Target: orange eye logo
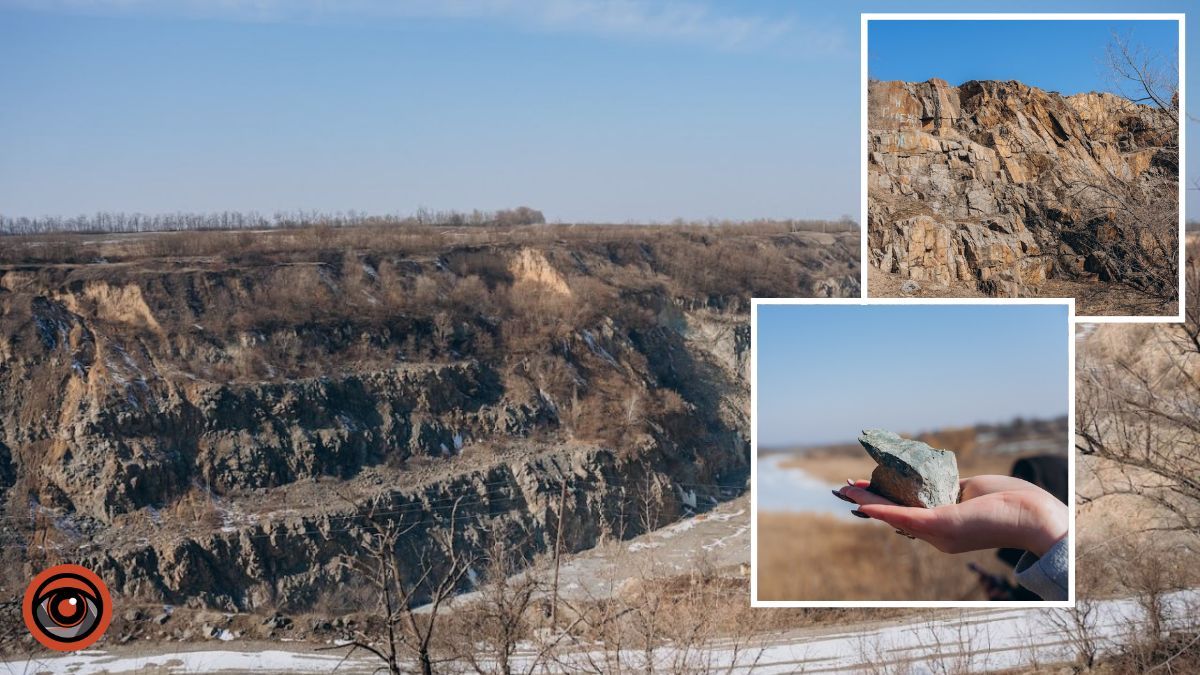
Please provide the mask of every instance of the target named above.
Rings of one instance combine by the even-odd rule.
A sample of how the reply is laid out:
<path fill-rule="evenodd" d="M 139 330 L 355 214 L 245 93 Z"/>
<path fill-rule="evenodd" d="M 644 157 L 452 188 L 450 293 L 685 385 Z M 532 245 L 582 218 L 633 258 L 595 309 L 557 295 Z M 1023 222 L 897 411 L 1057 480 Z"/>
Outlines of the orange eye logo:
<path fill-rule="evenodd" d="M 78 565 L 65 564 L 55 566 L 38 574 L 27 587 L 22 605 L 24 621 L 31 634 L 44 646 L 57 651 L 74 651 L 88 647 L 101 637 L 111 621 L 112 601 L 107 587 L 95 573 Z"/>

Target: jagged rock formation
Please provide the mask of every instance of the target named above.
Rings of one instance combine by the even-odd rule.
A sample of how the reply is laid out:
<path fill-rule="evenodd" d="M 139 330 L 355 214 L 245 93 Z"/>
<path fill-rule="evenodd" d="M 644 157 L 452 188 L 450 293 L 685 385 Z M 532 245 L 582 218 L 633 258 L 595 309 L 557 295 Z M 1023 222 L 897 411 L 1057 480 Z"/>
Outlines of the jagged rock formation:
<path fill-rule="evenodd" d="M 1090 93 L 1064 97 L 1016 82 L 970 81 L 956 87 L 936 78 L 925 82 L 870 82 L 868 92 L 868 248 L 871 265 L 901 278 L 941 285 L 963 283 L 994 296 L 1032 296 L 1049 279 L 1148 284 L 1132 250 L 1158 243 L 1143 240 L 1150 235 L 1172 237 L 1163 247 L 1178 250 L 1173 227 L 1177 211 L 1178 143 L 1174 112 L 1135 104 L 1110 94 Z M 1122 209 L 1132 201 L 1166 211 L 1160 233 Z"/>
<path fill-rule="evenodd" d="M 283 232 L 277 249 L 225 250 L 216 232 L 167 238 L 216 255 L 180 255 L 159 251 L 160 234 L 116 244 L 95 262 L 0 265 L 0 498 L 4 503 L 6 568 L 18 578 L 50 547 L 94 566 L 117 594 L 157 601 L 234 609 L 306 607 L 351 582 L 339 560 L 361 550 L 368 509 L 412 527 L 401 544 L 412 573 L 442 556 L 433 533 L 451 529 L 464 546 L 483 546 L 494 536 L 531 556 L 552 547 L 561 502 L 566 550 L 592 547 L 604 538 L 626 538 L 741 492 L 748 474 L 748 296 L 857 293 L 857 236 L 796 233 L 673 234 L 648 229 L 634 236 L 550 234 L 541 243 L 417 244 L 415 253 L 367 238 L 365 247 L 329 249 L 323 239 L 310 248 Z M 769 263 L 756 269 L 738 258 Z"/>
<path fill-rule="evenodd" d="M 956 503 L 959 492 L 959 479 L 956 456 L 953 452 L 933 448 L 922 441 L 905 439 L 892 432 L 876 429 L 863 431 L 858 440 L 877 465 L 872 474 L 869 490 L 904 506 L 931 508 Z"/>

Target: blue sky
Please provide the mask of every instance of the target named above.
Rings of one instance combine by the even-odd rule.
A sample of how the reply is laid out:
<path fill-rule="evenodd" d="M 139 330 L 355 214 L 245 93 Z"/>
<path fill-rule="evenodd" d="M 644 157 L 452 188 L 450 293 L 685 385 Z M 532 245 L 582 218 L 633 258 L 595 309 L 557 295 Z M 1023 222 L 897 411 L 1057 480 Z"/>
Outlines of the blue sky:
<path fill-rule="evenodd" d="M 760 305 L 758 309 L 757 342 L 758 443 L 765 448 L 853 441 L 863 428 L 883 428 L 906 434 L 940 427 L 1009 420 L 1016 416 L 1046 418 L 1068 413 L 1068 327 L 1065 307 L 1053 305 L 890 305 Z"/>
<path fill-rule="evenodd" d="M 1014 80 L 1067 95 L 1084 92 L 1112 90 L 1114 82 L 1105 63 L 1105 46 L 1116 35 L 1132 44 L 1139 44 L 1161 57 L 1160 64 L 1173 70 L 1178 60 L 1178 23 L 1174 21 L 946 21 L 874 21 L 870 24 L 868 66 L 870 77 L 883 80 L 923 81 L 935 76 L 956 85 L 972 79 Z"/>
<path fill-rule="evenodd" d="M 712 0 L 525 0 L 439 0 L 324 2 L 318 0 L 0 0 L 0 211 L 8 215 L 74 214 L 103 210 L 170 211 L 312 209 L 410 212 L 418 208 L 490 209 L 528 203 L 563 221 L 668 220 L 672 218 L 833 217 L 858 213 L 859 11 L 897 11 L 896 3 L 716 2 Z M 980 3 L 974 9 L 1130 10 L 1129 3 Z M 1186 2 L 1138 3 L 1138 11 L 1181 11 Z M 953 2 L 915 2 L 906 10 L 952 10 Z M 995 53 L 977 45 L 959 53 Z"/>

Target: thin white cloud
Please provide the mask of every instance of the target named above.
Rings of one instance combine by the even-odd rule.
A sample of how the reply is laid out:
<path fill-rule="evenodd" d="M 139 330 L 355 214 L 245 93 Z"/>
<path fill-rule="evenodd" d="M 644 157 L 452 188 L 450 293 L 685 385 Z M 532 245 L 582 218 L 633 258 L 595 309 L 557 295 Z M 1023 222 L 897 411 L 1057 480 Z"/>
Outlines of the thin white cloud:
<path fill-rule="evenodd" d="M 719 6 L 692 0 L 342 0 L 0 0 L 0 7 L 68 13 L 165 16 L 261 22 L 305 22 L 431 18 L 506 22 L 521 28 L 549 32 L 685 42 L 723 49 L 743 49 L 787 42 L 808 52 L 823 52 L 840 48 L 844 41 L 837 30 L 802 24 L 789 16 L 769 16 L 742 12 L 734 5 Z"/>

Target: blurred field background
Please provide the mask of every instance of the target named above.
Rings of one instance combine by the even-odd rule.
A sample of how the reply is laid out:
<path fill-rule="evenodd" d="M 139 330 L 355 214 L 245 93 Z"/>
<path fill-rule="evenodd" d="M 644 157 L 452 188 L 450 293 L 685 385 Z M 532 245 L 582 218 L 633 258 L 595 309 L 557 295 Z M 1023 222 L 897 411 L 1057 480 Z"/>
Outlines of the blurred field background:
<path fill-rule="evenodd" d="M 849 479 L 869 478 L 875 464 L 856 441 L 844 444 L 759 451 L 760 484 L 789 494 L 776 496 L 761 495 L 758 519 L 758 598 L 767 600 L 987 600 L 974 574 L 966 566 L 973 562 L 993 574 L 1011 578 L 1011 569 L 996 557 L 994 549 L 949 556 L 922 542 L 902 537 L 880 522 L 851 517 L 848 513 L 852 506 L 828 494 Z M 1050 455 L 1065 457 L 1069 441 L 1068 419 L 1061 417 L 1050 420 L 1014 420 L 1007 424 L 942 429 L 909 436 L 956 453 L 961 476 L 1010 473 L 1014 462 L 1021 458 Z M 762 480 L 767 471 L 795 474 L 795 481 Z M 801 508 L 784 510 L 777 507 L 781 503 L 796 504 Z"/>

